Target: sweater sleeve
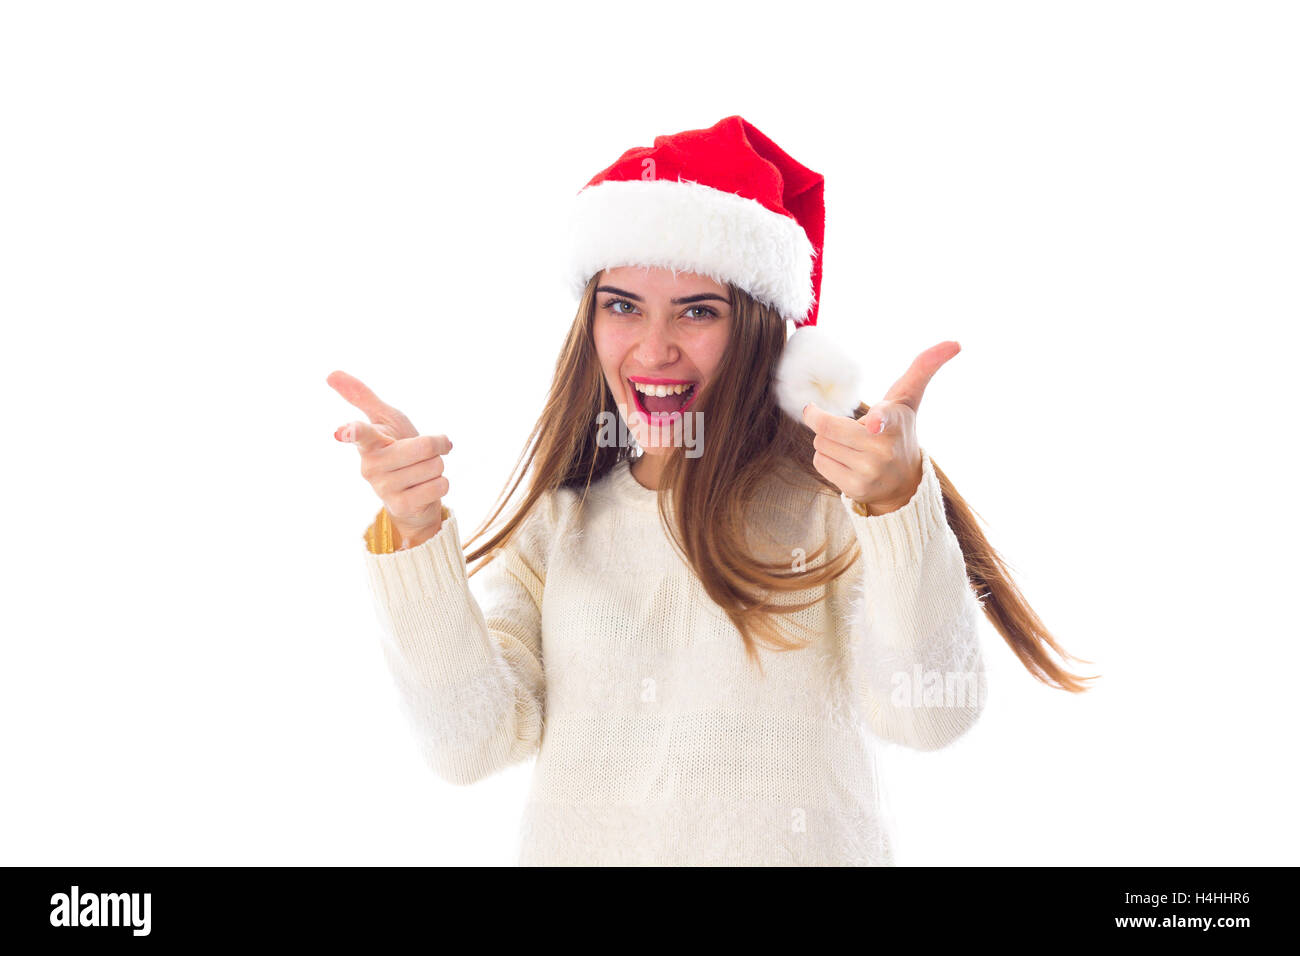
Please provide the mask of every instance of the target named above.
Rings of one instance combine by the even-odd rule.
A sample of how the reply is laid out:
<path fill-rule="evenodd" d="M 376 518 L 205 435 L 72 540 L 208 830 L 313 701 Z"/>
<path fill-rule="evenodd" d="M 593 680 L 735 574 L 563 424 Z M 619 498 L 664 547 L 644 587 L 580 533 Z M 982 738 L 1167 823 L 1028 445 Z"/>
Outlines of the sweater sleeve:
<path fill-rule="evenodd" d="M 373 554 L 390 554 L 396 552 L 398 543 L 394 540 L 396 535 L 391 523 L 386 507 L 381 507 L 375 518 L 363 535 L 368 551 Z M 442 520 L 446 522 L 450 510 L 442 506 Z"/>
<path fill-rule="evenodd" d="M 486 610 L 472 596 L 455 513 L 446 508 L 439 533 L 415 548 L 375 554 L 369 530 L 361 553 L 379 622 L 383 655 L 397 687 L 403 711 L 432 770 L 448 782 L 465 786 L 531 756 L 539 747 L 543 726 L 545 694 L 541 647 L 541 607 L 554 502 L 550 495 L 540 499 L 507 545 L 482 571 Z"/>
<path fill-rule="evenodd" d="M 927 452 L 922 448 L 923 478 L 907 505 L 886 515 L 865 516 L 846 494 L 839 498 L 862 550 L 861 560 L 831 586 L 840 626 L 847 628 L 853 683 L 867 723 L 879 737 L 918 750 L 934 750 L 950 744 L 974 724 L 982 710 L 986 693 L 986 679 L 979 642 L 980 603 L 967 575 L 961 546 L 947 522 L 940 484 Z"/>

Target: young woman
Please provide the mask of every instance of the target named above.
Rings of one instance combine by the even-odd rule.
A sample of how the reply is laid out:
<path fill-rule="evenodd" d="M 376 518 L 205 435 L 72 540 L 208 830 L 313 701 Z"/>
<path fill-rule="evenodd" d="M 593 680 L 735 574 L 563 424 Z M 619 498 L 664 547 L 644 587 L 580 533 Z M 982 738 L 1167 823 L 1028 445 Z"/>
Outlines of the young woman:
<path fill-rule="evenodd" d="M 873 758 L 877 740 L 929 751 L 949 744 L 977 721 L 986 683 L 977 630 L 982 610 L 1035 677 L 1066 690 L 1085 688 L 1047 653 L 1065 656 L 1018 592 L 967 506 L 916 439 L 916 414 L 929 379 L 960 347 L 948 341 L 923 352 L 880 402 L 867 407 L 852 397 L 844 356 L 815 356 L 823 226 L 822 177 L 797 163 L 744 119 L 733 115 L 710 128 L 656 138 L 654 146 L 630 150 L 579 192 L 573 221 L 570 281 L 580 300 L 544 408 L 496 510 L 468 542 L 485 536 L 527 477 L 523 499 L 495 532 L 466 556 L 447 496 L 447 437 L 424 435 L 359 381 L 339 371 L 327 381 L 369 418 L 335 432 L 360 449 L 363 473 L 385 505 L 365 534 L 364 559 L 381 621 L 385 657 L 430 766 L 446 780 L 466 785 L 536 754 L 532 789 L 520 833 L 520 864 L 887 865 L 894 861 Z M 486 567 L 486 605 L 479 607 L 467 579 Z"/>

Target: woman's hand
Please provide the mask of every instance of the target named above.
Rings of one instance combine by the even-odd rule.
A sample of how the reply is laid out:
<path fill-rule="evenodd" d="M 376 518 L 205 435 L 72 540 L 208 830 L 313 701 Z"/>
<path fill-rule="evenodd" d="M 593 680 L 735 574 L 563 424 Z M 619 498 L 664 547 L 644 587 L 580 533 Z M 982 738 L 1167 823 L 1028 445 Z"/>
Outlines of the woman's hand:
<path fill-rule="evenodd" d="M 383 402 L 361 381 L 343 371 L 334 371 L 326 380 L 343 398 L 366 414 L 370 422 L 354 421 L 335 431 L 336 440 L 355 443 L 360 451 L 361 473 L 384 503 L 394 529 L 402 538 L 402 548 L 413 547 L 436 534 L 442 525 L 442 499 L 449 490 L 442 456 L 451 450 L 452 444 L 445 435 L 420 436 L 405 414 Z"/>
<path fill-rule="evenodd" d="M 923 351 L 879 403 L 872 405 L 866 415 L 856 420 L 831 414 L 810 403 L 803 411 L 804 422 L 815 431 L 813 467 L 872 515 L 888 514 L 909 503 L 922 479 L 922 460 L 914 422 L 924 391 L 937 369 L 960 351 L 960 344 L 950 340 Z"/>

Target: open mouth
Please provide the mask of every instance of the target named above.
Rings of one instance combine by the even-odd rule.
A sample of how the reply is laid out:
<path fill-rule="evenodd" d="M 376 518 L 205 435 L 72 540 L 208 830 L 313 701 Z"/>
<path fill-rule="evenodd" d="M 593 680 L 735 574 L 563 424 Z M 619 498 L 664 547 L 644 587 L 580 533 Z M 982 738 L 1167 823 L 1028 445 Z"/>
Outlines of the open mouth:
<path fill-rule="evenodd" d="M 698 394 L 698 383 L 679 380 L 645 380 L 627 379 L 638 411 L 648 419 L 652 425 L 672 422 L 690 407 Z"/>

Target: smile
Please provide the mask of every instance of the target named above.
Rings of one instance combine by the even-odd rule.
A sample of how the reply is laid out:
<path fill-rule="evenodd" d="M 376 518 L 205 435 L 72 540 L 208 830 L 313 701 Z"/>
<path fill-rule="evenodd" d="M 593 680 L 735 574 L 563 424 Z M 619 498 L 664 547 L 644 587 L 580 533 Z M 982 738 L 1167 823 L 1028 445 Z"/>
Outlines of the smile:
<path fill-rule="evenodd" d="M 629 378 L 628 381 L 636 408 L 653 425 L 670 423 L 683 414 L 693 403 L 698 394 L 698 383 L 684 380 L 675 380 L 640 378 Z"/>

